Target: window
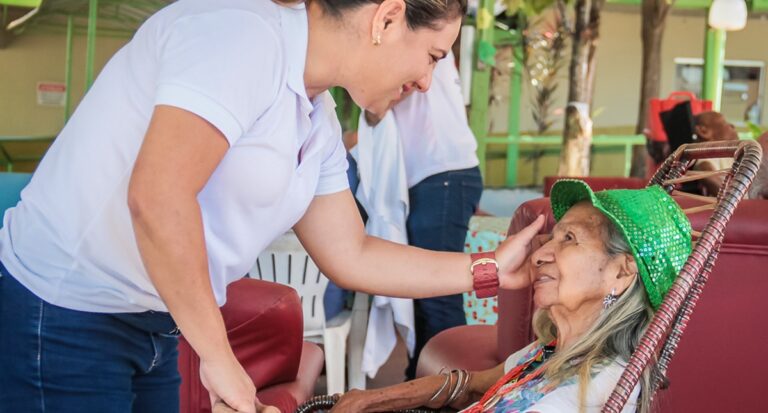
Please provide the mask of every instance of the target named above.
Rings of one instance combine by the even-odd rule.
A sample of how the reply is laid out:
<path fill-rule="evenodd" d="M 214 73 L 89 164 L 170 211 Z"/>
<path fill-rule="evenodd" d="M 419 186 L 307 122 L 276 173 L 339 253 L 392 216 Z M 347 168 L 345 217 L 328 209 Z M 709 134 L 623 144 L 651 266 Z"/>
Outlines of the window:
<path fill-rule="evenodd" d="M 761 125 L 764 73 L 765 63 L 758 61 L 725 60 L 724 65 L 721 111 L 728 120 L 737 126 L 744 126 L 748 122 Z M 702 93 L 703 71 L 703 59 L 697 58 L 678 58 L 674 60 L 676 65 L 675 84 L 676 90 L 691 91 L 699 97 Z"/>

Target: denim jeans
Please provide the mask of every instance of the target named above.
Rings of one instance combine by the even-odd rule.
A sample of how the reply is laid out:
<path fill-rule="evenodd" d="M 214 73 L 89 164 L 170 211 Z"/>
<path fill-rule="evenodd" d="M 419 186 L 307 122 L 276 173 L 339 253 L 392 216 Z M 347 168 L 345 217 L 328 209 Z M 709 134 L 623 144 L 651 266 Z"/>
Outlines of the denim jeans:
<path fill-rule="evenodd" d="M 476 210 L 482 193 L 482 180 L 479 167 L 445 172 L 424 179 L 409 190 L 410 212 L 407 222 L 408 237 L 410 245 L 431 250 L 444 251 L 463 252 L 470 218 Z M 428 340 L 438 333 L 449 328 L 466 324 L 462 294 L 414 300 L 416 335 L 416 343 L 414 355 L 405 373 L 410 380 L 414 377 L 419 354 Z"/>
<path fill-rule="evenodd" d="M 28 290 L 1 267 L 0 288 L 0 412 L 40 413 L 45 412 L 130 412 L 143 413 L 178 412 L 180 378 L 177 366 L 178 329 L 169 314 L 158 312 L 111 314 L 90 313 L 57 307 L 40 299 Z"/>

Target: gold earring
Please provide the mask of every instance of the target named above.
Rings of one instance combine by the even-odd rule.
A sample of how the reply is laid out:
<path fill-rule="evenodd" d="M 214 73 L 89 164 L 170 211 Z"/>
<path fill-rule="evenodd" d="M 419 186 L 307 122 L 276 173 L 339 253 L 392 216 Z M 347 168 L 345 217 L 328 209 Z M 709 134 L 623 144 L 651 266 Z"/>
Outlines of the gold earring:
<path fill-rule="evenodd" d="M 376 46 L 381 45 L 381 35 L 379 32 L 373 40 L 373 45 L 375 45 Z"/>

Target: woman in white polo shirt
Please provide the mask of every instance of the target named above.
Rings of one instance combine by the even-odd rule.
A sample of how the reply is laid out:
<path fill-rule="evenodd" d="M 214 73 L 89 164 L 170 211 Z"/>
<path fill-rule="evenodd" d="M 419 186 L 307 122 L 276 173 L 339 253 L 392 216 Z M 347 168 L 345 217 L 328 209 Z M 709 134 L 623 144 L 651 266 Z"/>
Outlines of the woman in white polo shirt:
<path fill-rule="evenodd" d="M 365 236 L 345 177 L 346 163 L 338 124 L 327 89 L 335 84 L 346 88 L 360 106 L 376 111 L 375 102 L 389 102 L 410 86 L 427 89 L 435 62 L 446 55 L 457 34 L 465 0 L 318 0 L 290 6 L 255 0 L 180 0 L 157 13 L 142 26 L 131 41 L 112 58 L 48 152 L 16 206 L 5 214 L 0 240 L 0 411 L 177 412 L 179 375 L 176 369 L 176 333 L 180 330 L 201 358 L 201 378 L 212 395 L 240 411 L 255 412 L 255 387 L 229 348 L 219 307 L 224 303 L 226 285 L 244 275 L 269 241 L 292 227 L 322 270 L 343 287 L 386 295 L 420 297 L 472 290 L 469 256 L 403 247 Z M 535 226 L 498 250 L 502 287 L 519 287 L 529 282 L 519 269 Z M 492 292 L 496 285 L 495 266 L 481 261 L 474 271 L 474 286 Z"/>

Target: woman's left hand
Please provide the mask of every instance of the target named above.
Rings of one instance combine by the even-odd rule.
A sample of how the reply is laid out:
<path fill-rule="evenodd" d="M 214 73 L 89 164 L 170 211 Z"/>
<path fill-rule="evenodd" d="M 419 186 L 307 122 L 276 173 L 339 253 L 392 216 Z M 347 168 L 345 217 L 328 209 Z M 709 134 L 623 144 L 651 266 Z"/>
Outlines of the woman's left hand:
<path fill-rule="evenodd" d="M 499 265 L 499 269 L 500 287 L 506 289 L 519 289 L 528 286 L 531 282 L 530 278 L 529 257 L 532 250 L 532 243 L 543 226 L 545 222 L 544 216 L 540 215 L 535 221 L 516 234 L 510 236 L 503 242 L 499 246 L 496 251 L 496 259 Z"/>

